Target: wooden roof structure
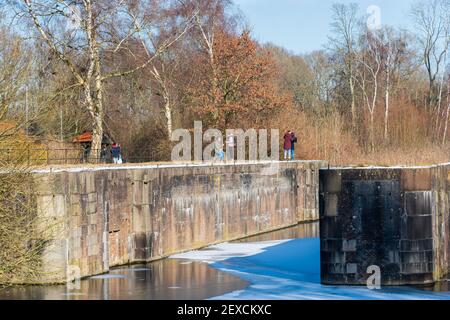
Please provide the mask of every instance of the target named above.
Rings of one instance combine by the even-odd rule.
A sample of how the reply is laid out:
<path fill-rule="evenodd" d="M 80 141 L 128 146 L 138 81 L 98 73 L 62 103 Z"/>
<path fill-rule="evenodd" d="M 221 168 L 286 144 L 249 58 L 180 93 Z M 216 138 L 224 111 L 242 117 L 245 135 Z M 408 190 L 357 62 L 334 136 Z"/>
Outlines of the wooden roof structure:
<path fill-rule="evenodd" d="M 78 136 L 74 137 L 73 141 L 71 142 L 76 143 L 92 143 L 92 132 L 87 131 Z M 102 144 L 110 145 L 112 143 L 110 138 L 104 134 L 103 135 Z"/>
<path fill-rule="evenodd" d="M 78 136 L 74 137 L 73 142 L 74 143 L 88 143 L 92 142 L 92 132 L 86 132 Z"/>

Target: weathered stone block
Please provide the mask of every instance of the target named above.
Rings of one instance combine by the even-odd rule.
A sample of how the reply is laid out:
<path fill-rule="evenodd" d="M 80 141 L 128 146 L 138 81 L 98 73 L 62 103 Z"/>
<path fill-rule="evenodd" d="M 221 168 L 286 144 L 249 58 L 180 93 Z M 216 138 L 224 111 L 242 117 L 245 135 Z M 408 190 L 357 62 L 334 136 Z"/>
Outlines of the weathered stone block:
<path fill-rule="evenodd" d="M 88 256 L 97 256 L 99 253 L 99 245 L 97 244 L 92 244 L 88 246 Z M 92 267 L 93 270 L 97 269 L 99 268 L 95 268 L 95 264 L 93 269 Z"/>
<path fill-rule="evenodd" d="M 426 216 L 408 216 L 406 219 L 406 234 L 402 234 L 402 237 L 406 239 L 432 239 L 433 235 L 432 234 L 432 215 Z"/>
<path fill-rule="evenodd" d="M 408 169 L 402 170 L 402 182 L 404 191 L 427 191 L 431 190 L 431 168 L 425 168 L 423 169 Z"/>
<path fill-rule="evenodd" d="M 70 207 L 70 212 L 72 216 L 81 216 L 83 212 L 82 210 L 81 203 L 79 202 L 77 203 L 73 203 Z"/>
<path fill-rule="evenodd" d="M 325 216 L 331 217 L 335 217 L 338 216 L 338 195 L 336 194 L 325 194 L 325 213 L 324 211 Z"/>
<path fill-rule="evenodd" d="M 65 202 L 65 195 L 58 194 L 56 195 L 44 195 L 37 198 L 37 202 L 39 213 L 42 217 L 64 217 L 66 213 L 65 211 L 66 207 Z"/>
<path fill-rule="evenodd" d="M 323 190 L 320 192 L 333 193 L 341 193 L 342 176 L 340 172 L 341 171 L 331 171 L 323 170 L 319 173 L 324 176 L 321 180 L 323 184 Z"/>
<path fill-rule="evenodd" d="M 433 243 L 431 239 L 408 240 L 403 239 L 401 241 L 401 245 L 400 250 L 405 251 L 426 251 L 433 250 Z"/>
<path fill-rule="evenodd" d="M 89 193 L 88 196 L 88 202 L 95 202 L 96 204 L 97 200 L 97 193 Z"/>
<path fill-rule="evenodd" d="M 88 202 L 87 207 L 87 214 L 92 215 L 96 213 L 97 213 L 97 202 Z"/>
<path fill-rule="evenodd" d="M 79 194 L 70 194 L 70 203 L 71 205 L 80 204 L 81 200 L 81 198 Z"/>
<path fill-rule="evenodd" d="M 388 262 L 391 263 L 398 265 L 399 264 L 401 260 L 399 251 L 389 251 L 388 254 Z"/>
<path fill-rule="evenodd" d="M 355 252 L 357 248 L 357 242 L 354 238 L 353 240 L 343 240 L 342 243 L 342 251 L 347 252 Z"/>
<path fill-rule="evenodd" d="M 322 270 L 325 273 L 341 275 L 346 273 L 345 264 L 339 264 L 341 263 L 333 264 L 329 263 L 331 264 L 324 264 Z"/>
<path fill-rule="evenodd" d="M 405 274 L 410 274 L 408 275 L 415 274 L 423 274 L 432 273 L 433 271 L 433 264 L 431 263 L 403 263 L 405 264 L 401 264 L 401 268 L 400 273 Z"/>
<path fill-rule="evenodd" d="M 433 253 L 431 249 L 430 251 L 412 252 L 400 252 L 400 260 L 404 263 L 432 263 L 433 261 Z"/>
<path fill-rule="evenodd" d="M 94 174 L 83 173 L 81 174 L 85 175 L 85 193 L 90 194 L 90 193 L 94 193 L 96 192 L 96 188 L 95 179 L 96 175 Z"/>
<path fill-rule="evenodd" d="M 432 191 L 425 191 L 423 192 L 407 192 L 404 194 L 405 202 L 405 209 L 406 209 L 405 213 L 409 216 L 427 215 L 431 215 L 432 205 Z"/>
<path fill-rule="evenodd" d="M 353 263 L 348 263 L 350 264 L 346 264 L 346 273 L 349 274 L 356 274 L 357 272 L 357 264 Z"/>

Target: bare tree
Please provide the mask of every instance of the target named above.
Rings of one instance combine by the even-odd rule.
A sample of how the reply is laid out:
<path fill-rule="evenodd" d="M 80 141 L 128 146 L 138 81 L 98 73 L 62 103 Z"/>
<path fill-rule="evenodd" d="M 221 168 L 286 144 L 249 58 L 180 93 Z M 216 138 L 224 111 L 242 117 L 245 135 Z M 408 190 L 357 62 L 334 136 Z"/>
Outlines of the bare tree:
<path fill-rule="evenodd" d="M 201 32 L 202 40 L 202 46 L 207 53 L 209 58 L 209 62 L 211 67 L 211 86 L 212 90 L 211 95 L 213 99 L 213 106 L 217 105 L 217 100 L 220 95 L 218 85 L 218 78 L 217 71 L 215 67 L 215 62 L 214 43 L 217 25 L 217 18 L 215 14 L 208 15 L 205 9 L 204 13 L 205 13 L 202 20 L 199 15 L 196 20 L 196 25 Z M 212 6 L 213 11 L 216 11 L 217 6 L 221 4 L 219 0 L 214 0 Z M 219 116 L 218 109 L 214 114 L 214 120 L 218 122 Z"/>
<path fill-rule="evenodd" d="M 16 118 L 20 128 L 24 128 L 27 124 L 23 116 L 20 120 L 17 117 L 25 113 L 25 106 L 26 86 L 29 80 L 32 69 L 32 56 L 30 51 L 20 37 L 9 32 L 6 27 L 0 24 L 0 114 L 0 120 L 5 120 L 7 117 L 11 119 Z M 4 137 L 7 132 L 3 132 Z"/>
<path fill-rule="evenodd" d="M 320 82 L 322 75 L 321 53 L 317 52 L 311 54 L 306 57 L 289 53 L 286 49 L 277 46 L 273 44 L 266 44 L 263 49 L 271 54 L 274 58 L 277 64 L 279 71 L 279 85 L 281 89 L 292 93 L 295 106 L 300 109 L 305 110 L 319 111 L 321 106 L 320 103 L 323 96 L 317 91 L 320 91 Z M 312 68 L 316 68 L 317 72 L 313 72 Z"/>
<path fill-rule="evenodd" d="M 358 83 L 358 84 L 362 92 L 363 97 L 370 119 L 370 148 L 372 152 L 375 150 L 374 123 L 374 117 L 376 109 L 379 90 L 379 76 L 382 70 L 383 62 L 383 55 L 381 42 L 378 34 L 367 29 L 361 38 L 361 48 L 356 57 L 358 62 L 358 66 L 354 80 Z"/>
<path fill-rule="evenodd" d="M 395 79 L 393 79 L 396 74 L 399 75 L 402 62 L 404 61 L 407 54 L 406 49 L 406 43 L 402 34 L 397 34 L 391 27 L 386 27 L 378 32 L 379 42 L 382 57 L 384 77 L 384 98 L 385 102 L 384 123 L 384 138 L 387 143 L 389 136 L 389 119 L 390 105 L 391 91 L 392 91 Z"/>
<path fill-rule="evenodd" d="M 437 87 L 436 83 L 445 63 L 447 52 L 449 45 L 449 18 L 450 2 L 447 0 L 430 0 L 415 3 L 412 8 L 411 13 L 415 23 L 418 34 L 418 40 L 420 48 L 422 52 L 423 62 L 427 71 L 429 83 L 429 95 L 428 99 L 429 107 L 434 108 L 437 106 L 440 108 L 440 102 L 442 95 L 442 91 Z"/>
<path fill-rule="evenodd" d="M 358 37 L 358 28 L 360 21 L 358 17 L 358 5 L 354 3 L 348 5 L 342 4 L 334 4 L 332 8 L 333 12 L 333 21 L 331 26 L 334 36 L 330 38 L 331 42 L 334 46 L 336 51 L 342 58 L 344 62 L 345 71 L 348 83 L 348 87 L 350 92 L 351 105 L 352 129 L 356 128 L 357 115 L 356 104 L 355 85 L 354 81 L 355 77 L 355 65 L 356 61 L 355 56 L 355 51 L 354 47 Z"/>
<path fill-rule="evenodd" d="M 442 144 L 445 145 L 446 139 L 447 139 L 448 125 L 450 113 L 450 76 L 449 74 L 447 81 L 447 96 L 446 101 L 447 105 L 446 110 L 444 124 L 444 131 L 442 140 Z"/>
<path fill-rule="evenodd" d="M 110 79 L 130 75 L 149 66 L 153 60 L 180 38 L 180 34 L 176 34 L 157 46 L 146 58 L 136 57 L 136 66 L 126 70 L 107 65 L 104 57 L 116 54 L 133 54 L 133 39 L 144 37 L 142 30 L 152 29 L 156 33 L 159 26 L 152 23 L 159 10 L 158 1 L 145 1 L 121 0 L 105 1 L 82 0 L 78 1 L 54 0 L 21 0 L 22 8 L 38 32 L 39 36 L 65 65 L 75 79 L 75 83 L 62 91 L 76 87 L 82 88 L 84 95 L 83 106 L 91 117 L 93 133 L 91 150 L 93 158 L 99 158 L 102 145 L 104 113 L 103 99 L 104 83 Z M 192 23 L 192 18 L 185 21 L 186 26 Z M 144 13 L 140 15 L 132 14 L 138 11 Z"/>
<path fill-rule="evenodd" d="M 172 88 L 174 84 L 174 74 L 177 70 L 180 63 L 181 58 L 177 51 L 175 41 L 172 40 L 172 35 L 178 35 L 175 39 L 177 42 L 183 36 L 192 28 L 197 24 L 199 9 L 197 6 L 186 7 L 185 3 L 181 1 L 169 6 L 165 7 L 156 18 L 159 22 L 160 27 L 159 32 L 155 34 L 153 27 L 150 25 L 141 28 L 141 37 L 139 38 L 146 55 L 151 61 L 147 69 L 159 89 L 157 94 L 163 99 L 163 110 L 166 121 L 167 132 L 170 139 L 173 128 L 173 99 Z M 156 56 L 155 59 L 151 59 L 155 54 L 160 46 L 167 42 L 171 43 L 171 46 Z M 142 14 L 141 8 L 134 8 L 131 13 L 135 18 Z M 186 23 L 182 19 L 180 23 L 180 16 L 193 23 Z"/>
<path fill-rule="evenodd" d="M 194 41 L 198 44 L 200 48 L 207 56 L 210 70 L 209 77 L 211 91 L 210 94 L 212 106 L 215 107 L 219 104 L 220 98 L 220 92 L 218 74 L 215 47 L 216 36 L 219 31 L 226 31 L 230 32 L 235 26 L 236 22 L 233 17 L 228 15 L 227 11 L 232 5 L 232 1 L 228 0 L 179 0 L 184 11 L 189 12 L 196 8 L 198 13 L 195 18 L 195 27 L 192 32 Z M 220 119 L 219 111 L 216 107 L 212 115 L 216 126 L 217 126 Z"/>
<path fill-rule="evenodd" d="M 333 87 L 332 78 L 333 70 L 332 72 L 333 65 L 331 60 L 329 56 L 323 51 L 315 51 L 305 57 L 313 76 L 313 80 L 314 96 L 315 100 L 320 101 L 320 102 L 324 109 L 328 109 L 331 105 L 331 100 Z"/>

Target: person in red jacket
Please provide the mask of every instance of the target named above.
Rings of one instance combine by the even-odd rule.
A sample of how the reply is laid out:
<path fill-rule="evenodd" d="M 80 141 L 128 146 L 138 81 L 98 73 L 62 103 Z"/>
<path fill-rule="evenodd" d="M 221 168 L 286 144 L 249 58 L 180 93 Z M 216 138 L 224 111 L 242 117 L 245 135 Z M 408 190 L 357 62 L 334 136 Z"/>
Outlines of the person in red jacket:
<path fill-rule="evenodd" d="M 284 160 L 290 160 L 291 158 L 292 137 L 292 134 L 290 130 L 287 132 L 286 132 L 283 139 L 284 139 Z"/>

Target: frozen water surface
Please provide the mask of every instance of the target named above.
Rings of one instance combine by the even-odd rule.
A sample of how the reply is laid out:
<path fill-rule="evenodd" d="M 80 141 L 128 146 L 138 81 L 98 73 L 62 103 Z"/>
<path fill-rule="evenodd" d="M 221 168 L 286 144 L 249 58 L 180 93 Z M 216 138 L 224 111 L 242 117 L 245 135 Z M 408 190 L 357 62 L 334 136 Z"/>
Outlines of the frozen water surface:
<path fill-rule="evenodd" d="M 297 299 L 302 300 L 316 299 L 450 299 L 448 284 L 441 284 L 441 293 L 410 287 L 387 287 L 380 290 L 372 291 L 364 287 L 326 286 L 320 284 L 320 259 L 318 232 L 318 223 L 302 225 L 234 242 L 215 245 L 205 249 L 172 256 L 171 258 L 136 266 L 128 266 L 112 269 L 108 274 L 92 277 L 81 281 L 79 288 L 71 289 L 66 286 L 52 286 L 12 287 L 0 291 L 0 299 L 98 299 L 103 300 L 146 299 L 192 300 L 201 299 Z"/>
<path fill-rule="evenodd" d="M 370 290 L 363 286 L 327 286 L 320 284 L 320 238 L 300 238 L 298 239 L 241 243 L 227 243 L 211 247 L 206 250 L 195 251 L 175 256 L 179 259 L 194 260 L 206 262 L 212 267 L 236 276 L 251 283 L 248 287 L 219 296 L 211 299 L 232 299 L 257 300 L 274 299 L 319 300 L 323 299 L 342 300 L 356 299 L 361 300 L 374 300 L 381 299 L 385 300 L 450 299 L 450 292 L 437 292 L 411 287 L 384 287 L 380 290 Z"/>

